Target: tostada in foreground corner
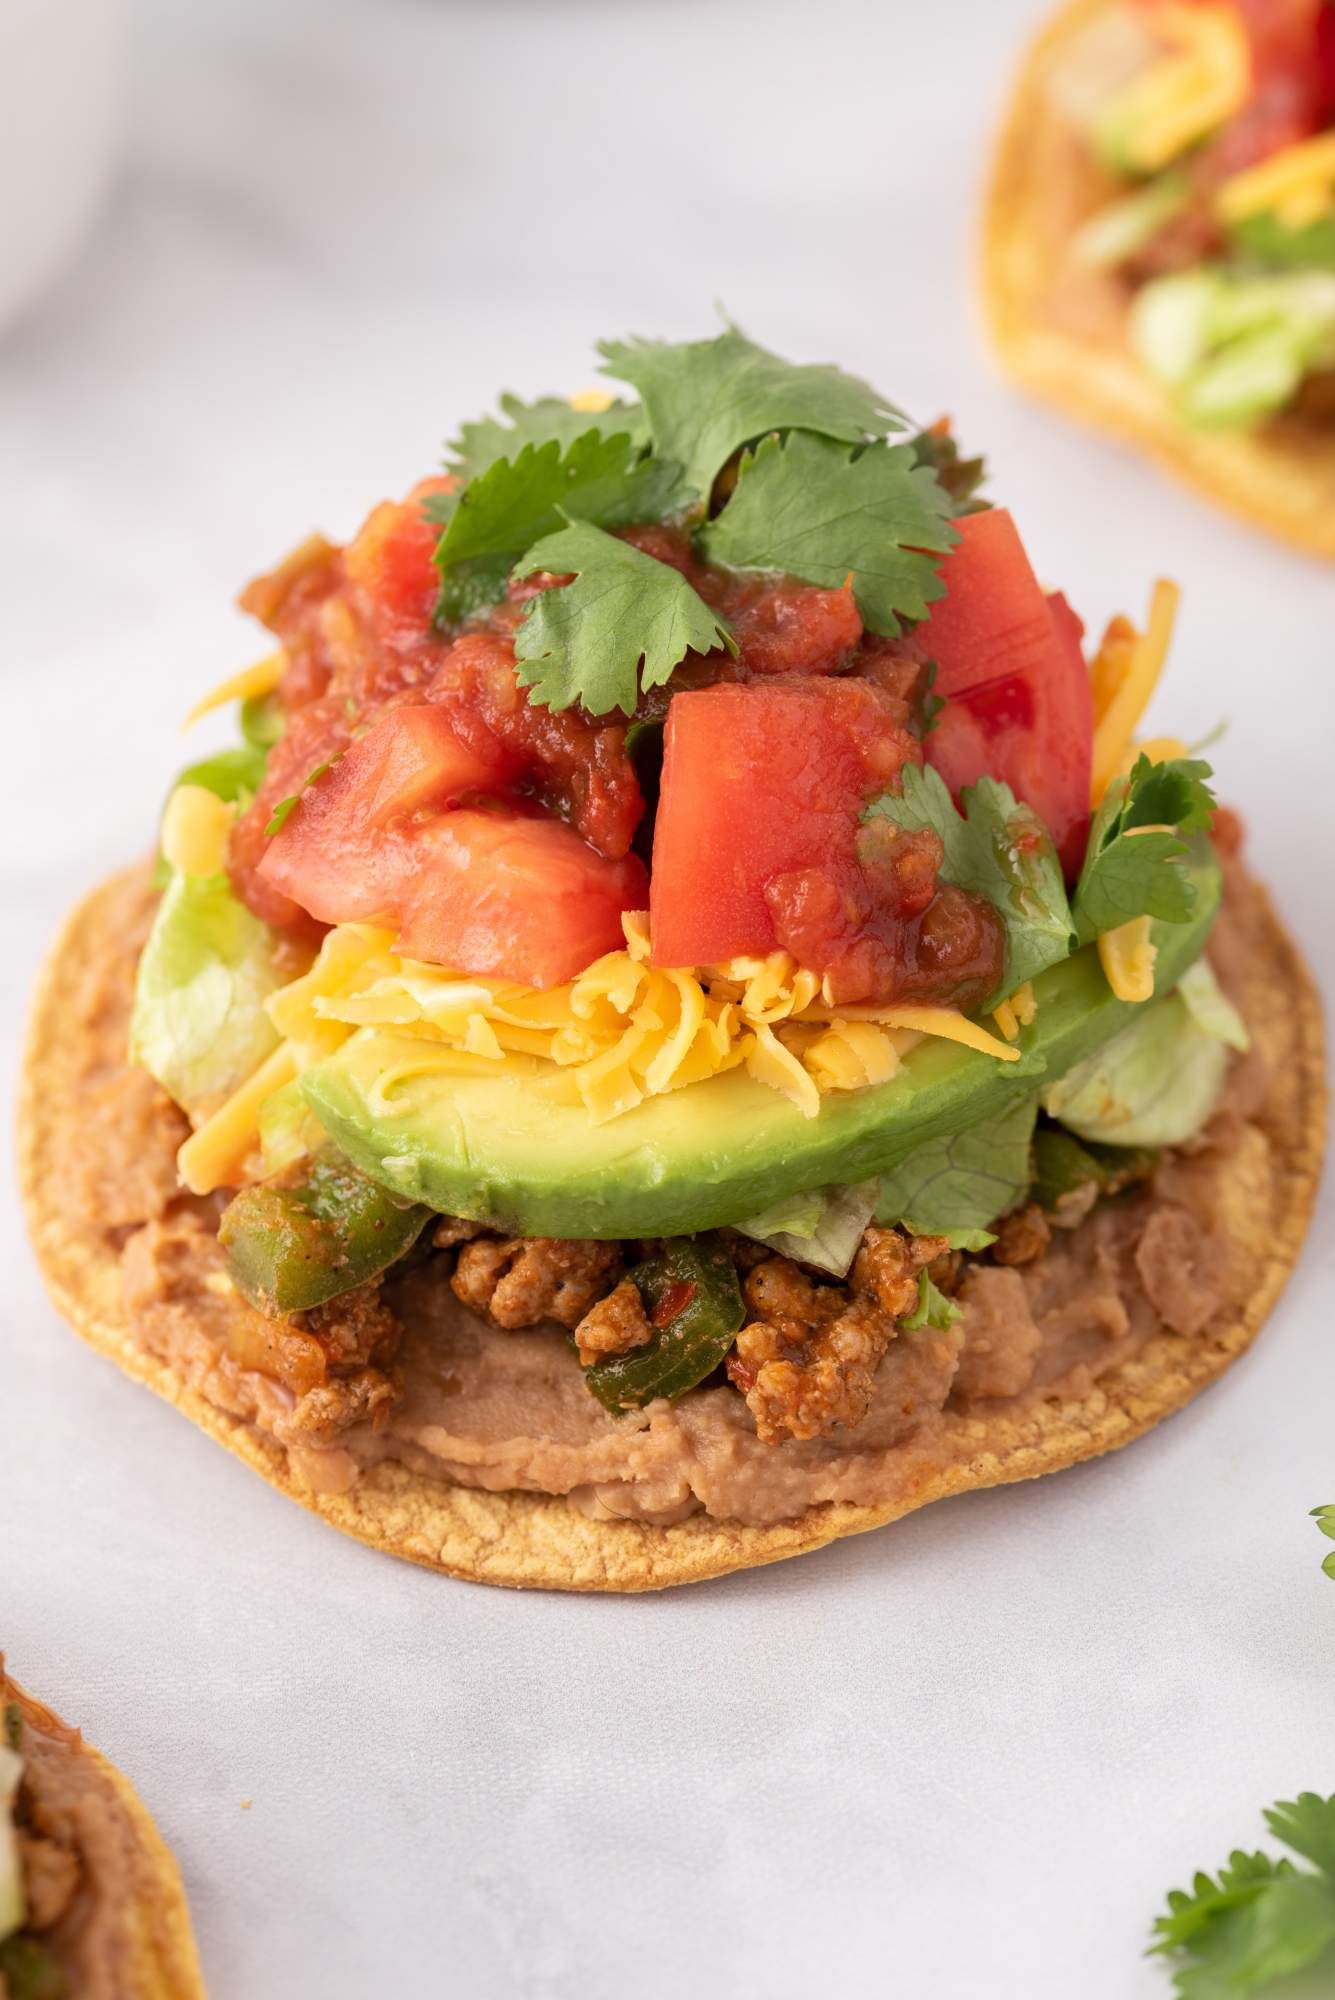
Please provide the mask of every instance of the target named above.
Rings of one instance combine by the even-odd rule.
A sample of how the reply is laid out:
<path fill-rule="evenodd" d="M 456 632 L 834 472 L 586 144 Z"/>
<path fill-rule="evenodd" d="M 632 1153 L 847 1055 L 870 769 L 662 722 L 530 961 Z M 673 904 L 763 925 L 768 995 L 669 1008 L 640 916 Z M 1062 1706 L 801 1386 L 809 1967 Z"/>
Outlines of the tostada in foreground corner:
<path fill-rule="evenodd" d="M 605 344 L 605 368 L 634 394 L 521 404 L 463 428 L 445 474 L 376 509 L 344 549 L 315 536 L 243 594 L 276 649 L 204 704 L 240 697 L 241 744 L 186 771 L 166 804 L 157 862 L 104 884 L 73 917 L 41 984 L 26 1071 L 22 1166 L 36 1244 L 55 1298 L 82 1333 L 304 1504 L 377 1547 L 487 1582 L 621 1591 L 677 1583 L 798 1553 L 957 1491 L 1040 1474 L 1128 1441 L 1210 1382 L 1250 1341 L 1298 1255 L 1319 1169 L 1324 1081 L 1319 1008 L 1301 958 L 1238 856 L 1242 832 L 1182 744 L 1133 740 L 1168 645 L 1176 593 L 1159 583 L 1144 631 L 1117 617 L 1087 661 L 1077 612 L 1039 583 L 1012 515 L 975 497 L 980 467 L 835 367 L 790 366 L 730 329 L 711 342 Z"/>
<path fill-rule="evenodd" d="M 1335 556 L 1335 0 L 1069 0 L 1034 44 L 1012 94 L 993 172 L 984 229 L 983 284 L 992 333 L 1004 363 L 1026 387 L 1138 443 L 1235 511 L 1314 552 Z"/>
<path fill-rule="evenodd" d="M 203 1988 L 186 1901 L 177 1867 L 145 1808 L 125 1778 L 80 1736 L 8 1677 L 0 1654 L 0 1995 L 9 2000 L 203 2000 Z"/>

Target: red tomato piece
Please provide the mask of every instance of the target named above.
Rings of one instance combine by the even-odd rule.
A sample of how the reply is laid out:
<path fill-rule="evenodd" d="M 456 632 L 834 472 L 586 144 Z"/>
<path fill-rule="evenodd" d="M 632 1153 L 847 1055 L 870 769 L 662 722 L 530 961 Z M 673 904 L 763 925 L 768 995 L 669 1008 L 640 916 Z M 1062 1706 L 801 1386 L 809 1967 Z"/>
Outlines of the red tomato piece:
<path fill-rule="evenodd" d="M 441 581 L 432 560 L 442 529 L 427 519 L 423 505 L 432 495 L 450 490 L 452 482 L 447 476 L 420 480 L 403 502 L 384 502 L 375 507 L 345 552 L 346 573 L 353 586 L 362 592 L 394 622 L 429 628 Z"/>
<path fill-rule="evenodd" d="M 651 881 L 651 929 L 655 964 L 678 967 L 715 964 L 739 954 L 768 952 L 776 948 L 775 916 L 766 892 L 774 878 L 855 862 L 855 839 L 863 806 L 919 754 L 915 741 L 894 720 L 879 692 L 863 681 L 783 678 L 749 685 L 725 684 L 675 694 L 668 709 Z"/>
<path fill-rule="evenodd" d="M 513 781 L 523 768 L 517 756 L 469 716 L 456 721 L 438 704 L 413 704 L 391 709 L 306 791 L 279 831 L 270 839 L 258 871 L 263 880 L 325 923 L 367 921 L 393 913 L 413 868 L 411 841 L 413 816 L 425 808 L 445 808 L 474 793 L 495 791 Z"/>
<path fill-rule="evenodd" d="M 1082 627 L 1063 597 L 1044 595 L 1008 511 L 997 507 L 960 520 L 961 541 L 941 566 L 946 592 L 914 637 L 938 667 L 934 691 L 946 702 L 926 743 L 926 755 L 956 793 L 986 773 L 1005 781 L 1046 823 L 1069 875 L 1081 864 L 1088 825 L 1093 719 L 1089 677 L 1080 642 Z"/>
<path fill-rule="evenodd" d="M 544 989 L 567 983 L 603 954 L 623 947 L 622 910 L 646 908 L 649 884 L 643 865 L 634 854 L 611 863 L 556 818 L 462 810 L 441 815 L 413 836 L 414 873 L 402 916 L 398 947 L 404 954 L 476 974 L 497 976 Z"/>

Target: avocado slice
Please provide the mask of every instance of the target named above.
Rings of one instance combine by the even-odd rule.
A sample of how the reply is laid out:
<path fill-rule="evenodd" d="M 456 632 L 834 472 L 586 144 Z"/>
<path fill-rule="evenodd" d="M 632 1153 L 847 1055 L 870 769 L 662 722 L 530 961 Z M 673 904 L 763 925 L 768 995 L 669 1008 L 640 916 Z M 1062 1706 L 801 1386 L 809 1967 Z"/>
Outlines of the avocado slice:
<path fill-rule="evenodd" d="M 355 1164 L 401 1197 L 519 1234 L 607 1239 L 683 1235 L 728 1225 L 792 1193 L 884 1173 L 923 1141 L 992 1119 L 1107 1043 L 1136 1012 L 1111 993 L 1092 945 L 1038 977 L 1036 1020 L 1021 1033 L 1022 1062 L 1005 1064 L 956 1044 L 929 1040 L 913 1048 L 896 1077 L 877 1087 L 829 1097 L 811 1120 L 778 1093 L 737 1069 L 644 1103 L 602 1125 L 592 1125 L 562 1076 L 534 1060 L 512 1059 L 498 1074 L 411 1074 L 421 1058 L 422 1042 L 384 1029 L 364 1029 L 300 1079 L 304 1096 L 327 1133 Z M 1154 925 L 1159 991 L 1167 992 L 1204 948 L 1221 893 L 1217 862 L 1202 841 L 1182 865 L 1197 890 L 1193 915 L 1187 923 Z M 388 1109 L 379 1079 L 400 1064 L 406 1072 Z"/>

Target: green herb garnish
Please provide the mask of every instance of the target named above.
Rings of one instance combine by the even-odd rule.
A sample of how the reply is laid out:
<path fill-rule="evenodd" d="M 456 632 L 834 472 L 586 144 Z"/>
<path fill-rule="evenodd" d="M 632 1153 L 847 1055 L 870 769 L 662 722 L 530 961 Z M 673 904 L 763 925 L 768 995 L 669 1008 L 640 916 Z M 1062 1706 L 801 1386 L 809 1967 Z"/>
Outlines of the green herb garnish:
<path fill-rule="evenodd" d="M 298 804 L 303 794 L 339 760 L 335 757 L 320 764 L 310 773 L 296 793 L 289 795 L 277 803 L 264 829 L 265 838 L 271 838 L 279 832 Z"/>
<path fill-rule="evenodd" d="M 676 344 L 640 339 L 599 343 L 606 374 L 631 383 L 641 397 L 655 454 L 681 465 L 686 489 L 700 500 L 707 500 L 716 476 L 735 451 L 771 431 L 800 429 L 852 445 L 868 443 L 907 428 L 904 415 L 866 383 L 832 366 L 792 364 L 768 352 L 731 326 L 716 339 Z"/>
<path fill-rule="evenodd" d="M 1275 1837 L 1316 1866 L 1317 1872 L 1297 1869 L 1287 1858 L 1276 1861 L 1266 1854 L 1234 1851 L 1216 1876 L 1198 1872 L 1190 1890 L 1172 1890 L 1168 1897 L 1168 1913 L 1155 1920 L 1153 1952 L 1182 1955 L 1173 1983 L 1184 2000 L 1244 2000 L 1279 1979 L 1314 1963 L 1335 1938 L 1335 1799 L 1308 1792 L 1268 1809 L 1263 1816 Z"/>
<path fill-rule="evenodd" d="M 1312 1509 L 1312 1517 L 1316 1519 L 1321 1533 L 1335 1541 L 1335 1504 L 1328 1504 Z M 1322 1567 L 1325 1575 L 1335 1578 L 1335 1551 L 1323 1560 Z"/>
<path fill-rule="evenodd" d="M 459 436 L 447 446 L 447 467 L 463 485 L 479 477 L 500 459 L 514 460 L 527 445 L 542 446 L 554 442 L 562 449 L 591 432 L 607 437 L 629 435 L 636 447 L 648 441 L 644 413 L 638 406 L 617 400 L 601 411 L 578 410 L 563 398 L 546 397 L 529 404 L 507 393 L 499 399 L 504 419 L 489 417 L 461 425 Z M 436 496 L 429 510 L 435 519 L 448 520 L 459 495 Z"/>
<path fill-rule="evenodd" d="M 850 581 L 865 626 L 881 636 L 899 635 L 903 618 L 920 619 L 943 592 L 936 559 L 957 541 L 950 500 L 931 469 L 917 463 L 910 445 L 853 448 L 798 430 L 781 439 L 771 434 L 742 459 L 736 487 L 724 510 L 699 535 L 701 550 L 708 560 L 744 570 L 782 571 L 829 590 Z"/>
<path fill-rule="evenodd" d="M 1177 759 L 1154 764 L 1142 754 L 1130 774 L 1110 784 L 1092 825 L 1085 859 L 1072 904 L 1078 939 L 1082 944 L 1143 914 L 1169 922 L 1186 922 L 1194 908 L 1195 889 L 1177 863 L 1189 848 L 1182 836 L 1208 827 L 1216 803 L 1209 786 L 1210 766 L 1200 759 Z"/>
<path fill-rule="evenodd" d="M 945 781 L 933 767 L 905 766 L 900 793 L 884 793 L 864 813 L 864 820 L 885 819 L 906 830 L 930 829 L 939 835 L 944 851 L 941 879 L 990 900 L 1004 923 L 1007 943 L 1005 972 L 999 989 L 984 1001 L 982 1012 L 992 1008 L 1017 987 L 1070 954 L 1073 922 L 1060 867 L 1050 836 L 1032 809 L 1016 800 L 1008 785 L 986 776 L 962 793 L 963 813 L 956 809 Z"/>
<path fill-rule="evenodd" d="M 574 574 L 571 582 L 536 595 L 515 636 L 519 683 L 534 690 L 532 698 L 559 710 L 579 701 L 597 714 L 620 708 L 629 715 L 635 707 L 640 683 L 646 688 L 664 683 L 688 650 L 706 653 L 721 646 L 736 650 L 728 627 L 676 570 L 593 525 L 579 521 L 545 538 L 529 551 L 518 573 Z"/>
<path fill-rule="evenodd" d="M 499 459 L 463 489 L 434 557 L 443 579 L 436 615 L 437 623 L 453 624 L 502 595 L 509 575 L 523 556 L 541 540 L 557 533 L 565 522 L 576 519 L 607 528 L 660 518 L 676 483 L 676 469 L 660 460 L 646 459 L 627 434 L 608 436 L 588 430 L 564 447 L 557 442 L 525 447 L 514 460 Z"/>

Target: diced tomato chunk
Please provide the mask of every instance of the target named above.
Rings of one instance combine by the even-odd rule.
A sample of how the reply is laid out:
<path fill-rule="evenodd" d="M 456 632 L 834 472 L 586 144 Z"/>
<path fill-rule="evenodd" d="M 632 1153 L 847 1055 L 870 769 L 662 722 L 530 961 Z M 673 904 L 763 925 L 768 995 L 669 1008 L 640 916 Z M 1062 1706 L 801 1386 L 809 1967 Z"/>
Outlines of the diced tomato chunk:
<path fill-rule="evenodd" d="M 623 946 L 621 912 L 647 906 L 648 880 L 642 863 L 634 854 L 610 863 L 556 818 L 462 810 L 444 814 L 420 830 L 414 840 L 414 876 L 402 918 L 398 948 L 405 954 L 477 974 L 499 976 L 545 990 L 573 979 L 598 957 Z"/>
<path fill-rule="evenodd" d="M 934 691 L 946 702 L 926 743 L 926 755 L 956 793 L 987 773 L 1005 781 L 1046 823 L 1069 875 L 1079 867 L 1087 834 L 1093 731 L 1092 701 L 1079 621 L 1061 595 L 1044 595 L 1008 510 L 996 507 L 960 520 L 961 541 L 941 566 L 946 592 L 914 636 L 938 667 Z"/>
<path fill-rule="evenodd" d="M 324 922 L 367 921 L 393 912 L 412 864 L 408 839 L 413 815 L 428 807 L 443 809 L 476 792 L 491 792 L 513 782 L 523 768 L 518 756 L 469 715 L 454 721 L 445 706 L 414 703 L 391 709 L 302 795 L 280 830 L 270 839 L 258 869 L 263 880 Z"/>
<path fill-rule="evenodd" d="M 394 621 L 425 628 L 429 628 L 439 588 L 439 575 L 431 561 L 442 530 L 426 518 L 423 504 L 434 495 L 449 490 L 453 482 L 445 476 L 419 481 L 403 502 L 384 502 L 375 507 L 344 554 L 349 581 Z"/>
<path fill-rule="evenodd" d="M 749 685 L 727 684 L 676 694 L 668 709 L 651 881 L 651 928 L 654 962 L 670 967 L 701 966 L 776 948 L 775 915 L 766 890 L 774 879 L 855 860 L 854 847 L 861 811 L 919 752 L 913 738 L 893 720 L 880 693 L 864 681 L 783 678 Z"/>

